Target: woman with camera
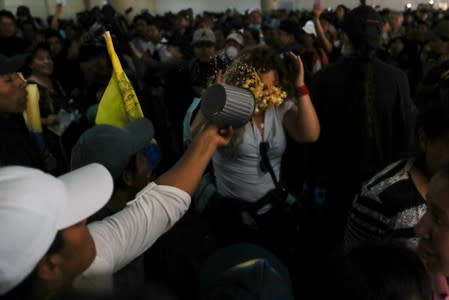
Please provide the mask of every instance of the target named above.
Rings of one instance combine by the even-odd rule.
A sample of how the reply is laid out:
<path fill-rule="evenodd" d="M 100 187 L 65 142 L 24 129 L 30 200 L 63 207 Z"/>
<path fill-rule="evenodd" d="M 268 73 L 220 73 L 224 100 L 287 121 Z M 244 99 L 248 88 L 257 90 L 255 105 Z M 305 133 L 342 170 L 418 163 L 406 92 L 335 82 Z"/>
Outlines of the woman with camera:
<path fill-rule="evenodd" d="M 255 219 L 259 215 L 268 215 L 278 205 L 271 200 L 281 198 L 279 202 L 285 202 L 286 196 L 279 182 L 280 178 L 281 159 L 286 147 L 286 135 L 290 136 L 299 143 L 311 143 L 318 139 L 320 132 L 320 125 L 307 89 L 304 83 L 304 71 L 301 58 L 290 52 L 283 55 L 287 58 L 283 62 L 277 54 L 267 47 L 256 47 L 242 52 L 233 62 L 224 75 L 224 83 L 234 86 L 248 89 L 253 93 L 256 103 L 256 108 L 250 121 L 241 128 L 235 129 L 236 133 L 230 145 L 218 151 L 213 158 L 213 165 L 218 197 L 209 203 L 205 214 L 211 214 L 213 226 L 225 240 L 238 240 L 234 233 L 242 231 L 237 228 L 230 228 L 244 223 L 253 229 L 261 226 Z M 202 126 L 206 120 L 200 110 L 193 123 L 191 131 L 193 136 Z M 286 77 L 285 61 L 294 66 L 295 77 L 293 82 L 289 81 Z M 287 99 L 287 94 L 281 87 L 291 86 L 294 81 L 295 99 Z"/>

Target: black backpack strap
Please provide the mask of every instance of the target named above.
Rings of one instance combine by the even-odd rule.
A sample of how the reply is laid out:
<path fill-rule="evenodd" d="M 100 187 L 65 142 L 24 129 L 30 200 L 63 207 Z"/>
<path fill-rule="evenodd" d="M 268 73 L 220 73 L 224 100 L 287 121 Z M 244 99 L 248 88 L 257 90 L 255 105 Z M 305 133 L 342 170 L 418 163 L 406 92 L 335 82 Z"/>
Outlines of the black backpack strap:
<path fill-rule="evenodd" d="M 264 169 L 269 172 L 275 186 L 279 189 L 283 189 L 283 188 L 276 178 L 275 174 L 270 161 L 268 157 L 268 152 L 269 146 L 268 142 L 261 142 L 259 145 L 259 150 L 261 157 L 261 168 Z"/>

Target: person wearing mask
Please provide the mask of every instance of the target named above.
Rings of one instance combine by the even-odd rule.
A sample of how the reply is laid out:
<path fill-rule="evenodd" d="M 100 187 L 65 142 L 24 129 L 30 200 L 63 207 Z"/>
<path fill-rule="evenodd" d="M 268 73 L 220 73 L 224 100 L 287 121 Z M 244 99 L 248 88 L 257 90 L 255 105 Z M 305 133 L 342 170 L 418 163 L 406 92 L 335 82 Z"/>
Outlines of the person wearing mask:
<path fill-rule="evenodd" d="M 260 44 L 264 44 L 264 39 L 262 29 L 263 18 L 261 10 L 258 8 L 253 8 L 249 10 L 248 11 L 248 28 L 254 30 L 258 32 L 259 36 L 258 40 Z"/>
<path fill-rule="evenodd" d="M 225 58 L 222 59 L 231 61 L 237 57 L 240 52 L 245 46 L 244 42 L 244 38 L 242 34 L 238 32 L 234 31 L 235 32 L 231 32 L 227 37 L 226 36 L 224 49 L 217 54 Z"/>
<path fill-rule="evenodd" d="M 278 186 L 274 181 L 280 182 L 281 159 L 286 147 L 286 135 L 290 136 L 298 143 L 312 143 L 318 139 L 320 132 L 320 125 L 313 105 L 304 83 L 304 70 L 300 57 L 292 53 L 288 53 L 291 64 L 295 67 L 294 81 L 297 101 L 286 100 L 287 95 L 279 86 L 285 87 L 285 81 L 289 81 L 282 73 L 280 69 L 282 63 L 278 55 L 272 50 L 264 46 L 254 48 L 243 51 L 233 62 L 224 75 L 224 83 L 235 86 L 249 89 L 255 96 L 256 108 L 250 121 L 236 131 L 235 137 L 229 146 L 222 149 L 214 155 L 212 164 L 214 172 L 217 191 L 217 197 L 213 199 L 206 210 L 206 214 L 210 215 L 212 227 L 225 242 L 234 240 L 246 235 L 244 211 L 242 207 L 252 205 L 260 208 L 266 206 L 270 212 L 270 204 L 261 200 Z M 271 227 L 262 229 L 262 234 L 268 243 L 276 244 L 274 236 L 280 235 L 274 221 Z M 206 119 L 201 110 L 197 114 L 191 126 L 191 135 L 194 136 Z M 272 167 L 273 172 L 268 172 L 268 167 L 263 167 L 269 162 Z"/>

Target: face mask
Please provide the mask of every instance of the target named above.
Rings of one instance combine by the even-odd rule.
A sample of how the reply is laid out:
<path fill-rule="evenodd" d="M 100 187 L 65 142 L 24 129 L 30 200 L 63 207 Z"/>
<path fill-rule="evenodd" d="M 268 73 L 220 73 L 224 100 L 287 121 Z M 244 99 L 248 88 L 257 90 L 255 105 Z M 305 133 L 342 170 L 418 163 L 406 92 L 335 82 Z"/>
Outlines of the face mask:
<path fill-rule="evenodd" d="M 238 53 L 238 49 L 236 47 L 232 46 L 228 46 L 225 50 L 225 53 L 228 58 L 232 60 L 236 57 L 237 57 Z"/>
<path fill-rule="evenodd" d="M 261 30 L 261 24 L 249 24 L 249 27 L 250 29 Z"/>

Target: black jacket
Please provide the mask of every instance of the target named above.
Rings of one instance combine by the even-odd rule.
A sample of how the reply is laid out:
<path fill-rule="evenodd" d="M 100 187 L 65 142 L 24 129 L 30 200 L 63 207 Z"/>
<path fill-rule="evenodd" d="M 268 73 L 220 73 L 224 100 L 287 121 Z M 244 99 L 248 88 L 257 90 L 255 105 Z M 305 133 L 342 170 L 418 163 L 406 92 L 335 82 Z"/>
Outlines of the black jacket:
<path fill-rule="evenodd" d="M 367 105 L 366 100 L 363 96 L 366 88 L 364 64 L 354 59 L 346 58 L 316 74 L 312 87 L 312 96 L 321 126 L 321 135 L 319 141 L 313 146 L 312 157 L 309 167 L 315 178 L 321 181 L 336 184 L 346 184 L 350 182 L 358 185 L 389 164 L 407 155 L 411 151 L 413 132 L 413 111 L 414 107 L 410 98 L 408 81 L 406 75 L 401 71 L 376 59 L 372 63 L 372 88 L 370 109 L 366 109 Z"/>
<path fill-rule="evenodd" d="M 12 114 L 0 113 L 0 166 L 17 165 L 43 169 L 44 164 L 37 144 L 29 132 L 26 126 L 22 114 Z"/>

